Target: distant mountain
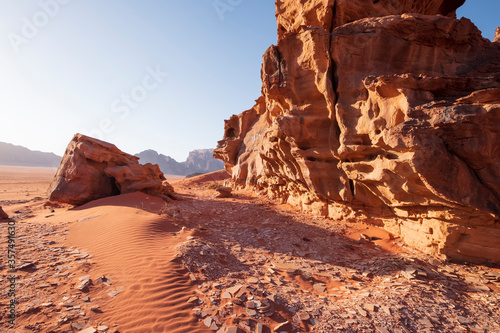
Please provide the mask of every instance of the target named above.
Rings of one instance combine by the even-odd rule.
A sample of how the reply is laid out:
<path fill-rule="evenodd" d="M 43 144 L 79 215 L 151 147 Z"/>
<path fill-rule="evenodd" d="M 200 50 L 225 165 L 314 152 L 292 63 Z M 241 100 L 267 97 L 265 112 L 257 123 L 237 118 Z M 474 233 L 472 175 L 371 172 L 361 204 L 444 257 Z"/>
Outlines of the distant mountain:
<path fill-rule="evenodd" d="M 29 149 L 24 147 L 2 142 L 0 142 L 0 165 L 17 166 L 27 166 L 50 167 L 58 167 L 61 161 L 62 157 L 59 156 L 53 153 L 48 153 L 37 151 L 33 151 Z"/>
<path fill-rule="evenodd" d="M 187 160 L 183 162 L 178 162 L 172 158 L 159 153 L 153 150 L 146 150 L 135 155 L 135 156 L 140 158 L 140 163 L 142 164 L 147 163 L 158 164 L 164 174 L 178 175 L 182 175 L 184 176 L 195 173 L 207 173 L 220 170 L 224 168 L 224 164 L 223 162 L 212 157 L 213 149 L 198 149 L 200 150 L 195 150 L 189 153 Z"/>

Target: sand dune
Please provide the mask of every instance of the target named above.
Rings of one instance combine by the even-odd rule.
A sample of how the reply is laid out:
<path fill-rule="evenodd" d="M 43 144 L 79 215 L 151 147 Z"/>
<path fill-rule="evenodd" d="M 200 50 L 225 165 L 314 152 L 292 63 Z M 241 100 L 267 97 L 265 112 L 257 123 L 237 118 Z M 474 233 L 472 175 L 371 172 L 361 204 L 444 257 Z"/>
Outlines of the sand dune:
<path fill-rule="evenodd" d="M 175 261 L 176 246 L 185 241 L 192 231 L 185 231 L 166 215 L 161 213 L 166 204 L 164 200 L 141 193 L 135 193 L 102 199 L 73 209 L 70 205 L 49 204 L 35 197 L 46 197 L 46 190 L 56 170 L 51 168 L 0 167 L 0 194 L 5 211 L 16 219 L 18 263 L 31 262 L 35 264 L 34 269 L 18 271 L 19 276 L 17 284 L 18 317 L 14 328 L 4 325 L 1 332 L 76 332 L 86 327 L 103 328 L 108 327 L 108 332 L 201 332 L 207 331 L 195 316 L 187 300 L 194 292 L 194 287 L 185 268 Z M 88 276 L 91 281 L 91 285 L 82 291 L 76 290 L 81 278 Z M 4 288 L 1 294 L 2 304 L 9 301 Z M 3 278 L 8 272 L 5 266 L 0 263 Z M 2 242 L 2 257 L 7 246 Z M 103 276 L 107 277 L 104 284 L 98 279 Z M 2 226 L 2 240 L 7 231 Z M 6 322 L 3 312 L 2 325 Z M 65 306 L 69 300 L 73 306 Z"/>
<path fill-rule="evenodd" d="M 91 275 L 92 281 L 103 275 L 111 279 L 113 284 L 94 297 L 104 311 L 101 315 L 96 316 L 96 320 L 108 322 L 120 323 L 120 331 L 129 332 L 203 332 L 186 301 L 191 296 L 193 289 L 186 270 L 179 264 L 173 261 L 176 252 L 175 247 L 186 240 L 190 234 L 164 217 L 160 217 L 157 213 L 165 203 L 162 199 L 150 197 L 141 193 L 135 193 L 95 201 L 58 217 L 62 218 L 69 217 L 82 221 L 71 225 L 67 243 L 94 255 L 97 263 Z M 113 292 L 119 292 L 113 297 L 107 295 Z"/>

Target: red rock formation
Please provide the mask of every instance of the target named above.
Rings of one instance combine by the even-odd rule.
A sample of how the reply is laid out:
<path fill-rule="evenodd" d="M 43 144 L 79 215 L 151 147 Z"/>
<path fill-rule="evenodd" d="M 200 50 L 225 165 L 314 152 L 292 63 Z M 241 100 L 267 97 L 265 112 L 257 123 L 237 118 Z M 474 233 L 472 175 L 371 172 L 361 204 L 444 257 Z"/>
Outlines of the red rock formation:
<path fill-rule="evenodd" d="M 71 204 L 80 205 L 93 200 L 109 196 L 139 191 L 156 196 L 173 196 L 173 189 L 168 183 L 157 165 L 148 164 L 142 165 L 138 163 L 139 158 L 125 153 L 112 144 L 82 135 L 76 134 L 68 146 L 52 183 L 48 191 L 50 200 Z"/>
<path fill-rule="evenodd" d="M 376 1 L 278 0 L 277 5 L 278 43 L 267 50 L 263 57 L 262 74 L 262 95 L 253 108 L 226 121 L 224 137 L 214 155 L 226 162 L 226 167 L 238 185 L 252 187 L 270 196 L 333 219 L 355 218 L 382 225 L 408 243 L 430 253 L 475 261 L 488 260 L 500 262 L 500 149 L 500 45 L 483 38 L 479 30 L 467 19 L 456 20 L 455 11 L 464 1 L 429 0 L 425 1 Z"/>

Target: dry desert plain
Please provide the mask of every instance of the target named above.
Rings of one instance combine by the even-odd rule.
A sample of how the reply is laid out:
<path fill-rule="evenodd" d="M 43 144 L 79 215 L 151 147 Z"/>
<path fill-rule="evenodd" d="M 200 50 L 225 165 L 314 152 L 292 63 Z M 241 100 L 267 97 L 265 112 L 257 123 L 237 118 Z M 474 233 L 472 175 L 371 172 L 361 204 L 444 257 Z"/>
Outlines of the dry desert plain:
<path fill-rule="evenodd" d="M 0 263 L 0 332 L 282 332 L 500 332 L 500 269 L 437 259 L 407 247 L 384 230 L 358 223 L 341 222 L 303 214 L 290 207 L 246 191 L 233 191 L 231 198 L 215 198 L 214 185 L 226 182 L 227 174 L 219 172 L 184 180 L 167 177 L 174 187 L 178 200 L 168 202 L 142 193 L 134 193 L 97 200 L 78 207 L 47 202 L 46 190 L 56 170 L 51 168 L 0 167 L 0 204 L 11 218 L 1 222 Z M 8 260 L 8 225 L 15 225 L 15 272 L 10 271 Z M 17 301 L 14 325 L 9 325 L 10 301 Z M 9 294 L 12 274 L 16 276 L 14 294 Z"/>

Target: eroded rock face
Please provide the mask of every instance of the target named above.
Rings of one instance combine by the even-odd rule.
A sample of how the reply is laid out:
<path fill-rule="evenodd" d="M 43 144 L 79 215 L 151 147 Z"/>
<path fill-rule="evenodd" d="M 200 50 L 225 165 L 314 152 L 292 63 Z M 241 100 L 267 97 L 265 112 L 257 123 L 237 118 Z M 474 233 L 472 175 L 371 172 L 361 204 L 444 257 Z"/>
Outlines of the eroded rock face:
<path fill-rule="evenodd" d="M 70 142 L 60 165 L 48 191 L 50 200 L 79 205 L 104 197 L 140 191 L 154 196 L 173 196 L 173 189 L 167 181 L 157 165 L 149 164 L 142 165 L 138 163 L 139 158 L 125 153 L 112 144 L 82 135 L 77 133 Z"/>
<path fill-rule="evenodd" d="M 241 186 L 252 187 L 272 197 L 298 206 L 305 210 L 335 219 L 354 218 L 381 225 L 411 244 L 429 253 L 476 261 L 488 260 L 500 262 L 500 105 L 500 44 L 483 38 L 479 30 L 467 19 L 456 20 L 455 11 L 464 1 L 367 1 L 288 0 L 277 1 L 278 43 L 267 50 L 263 57 L 262 74 L 262 95 L 253 108 L 226 121 L 225 134 L 214 155 L 224 161 L 235 182 Z"/>

